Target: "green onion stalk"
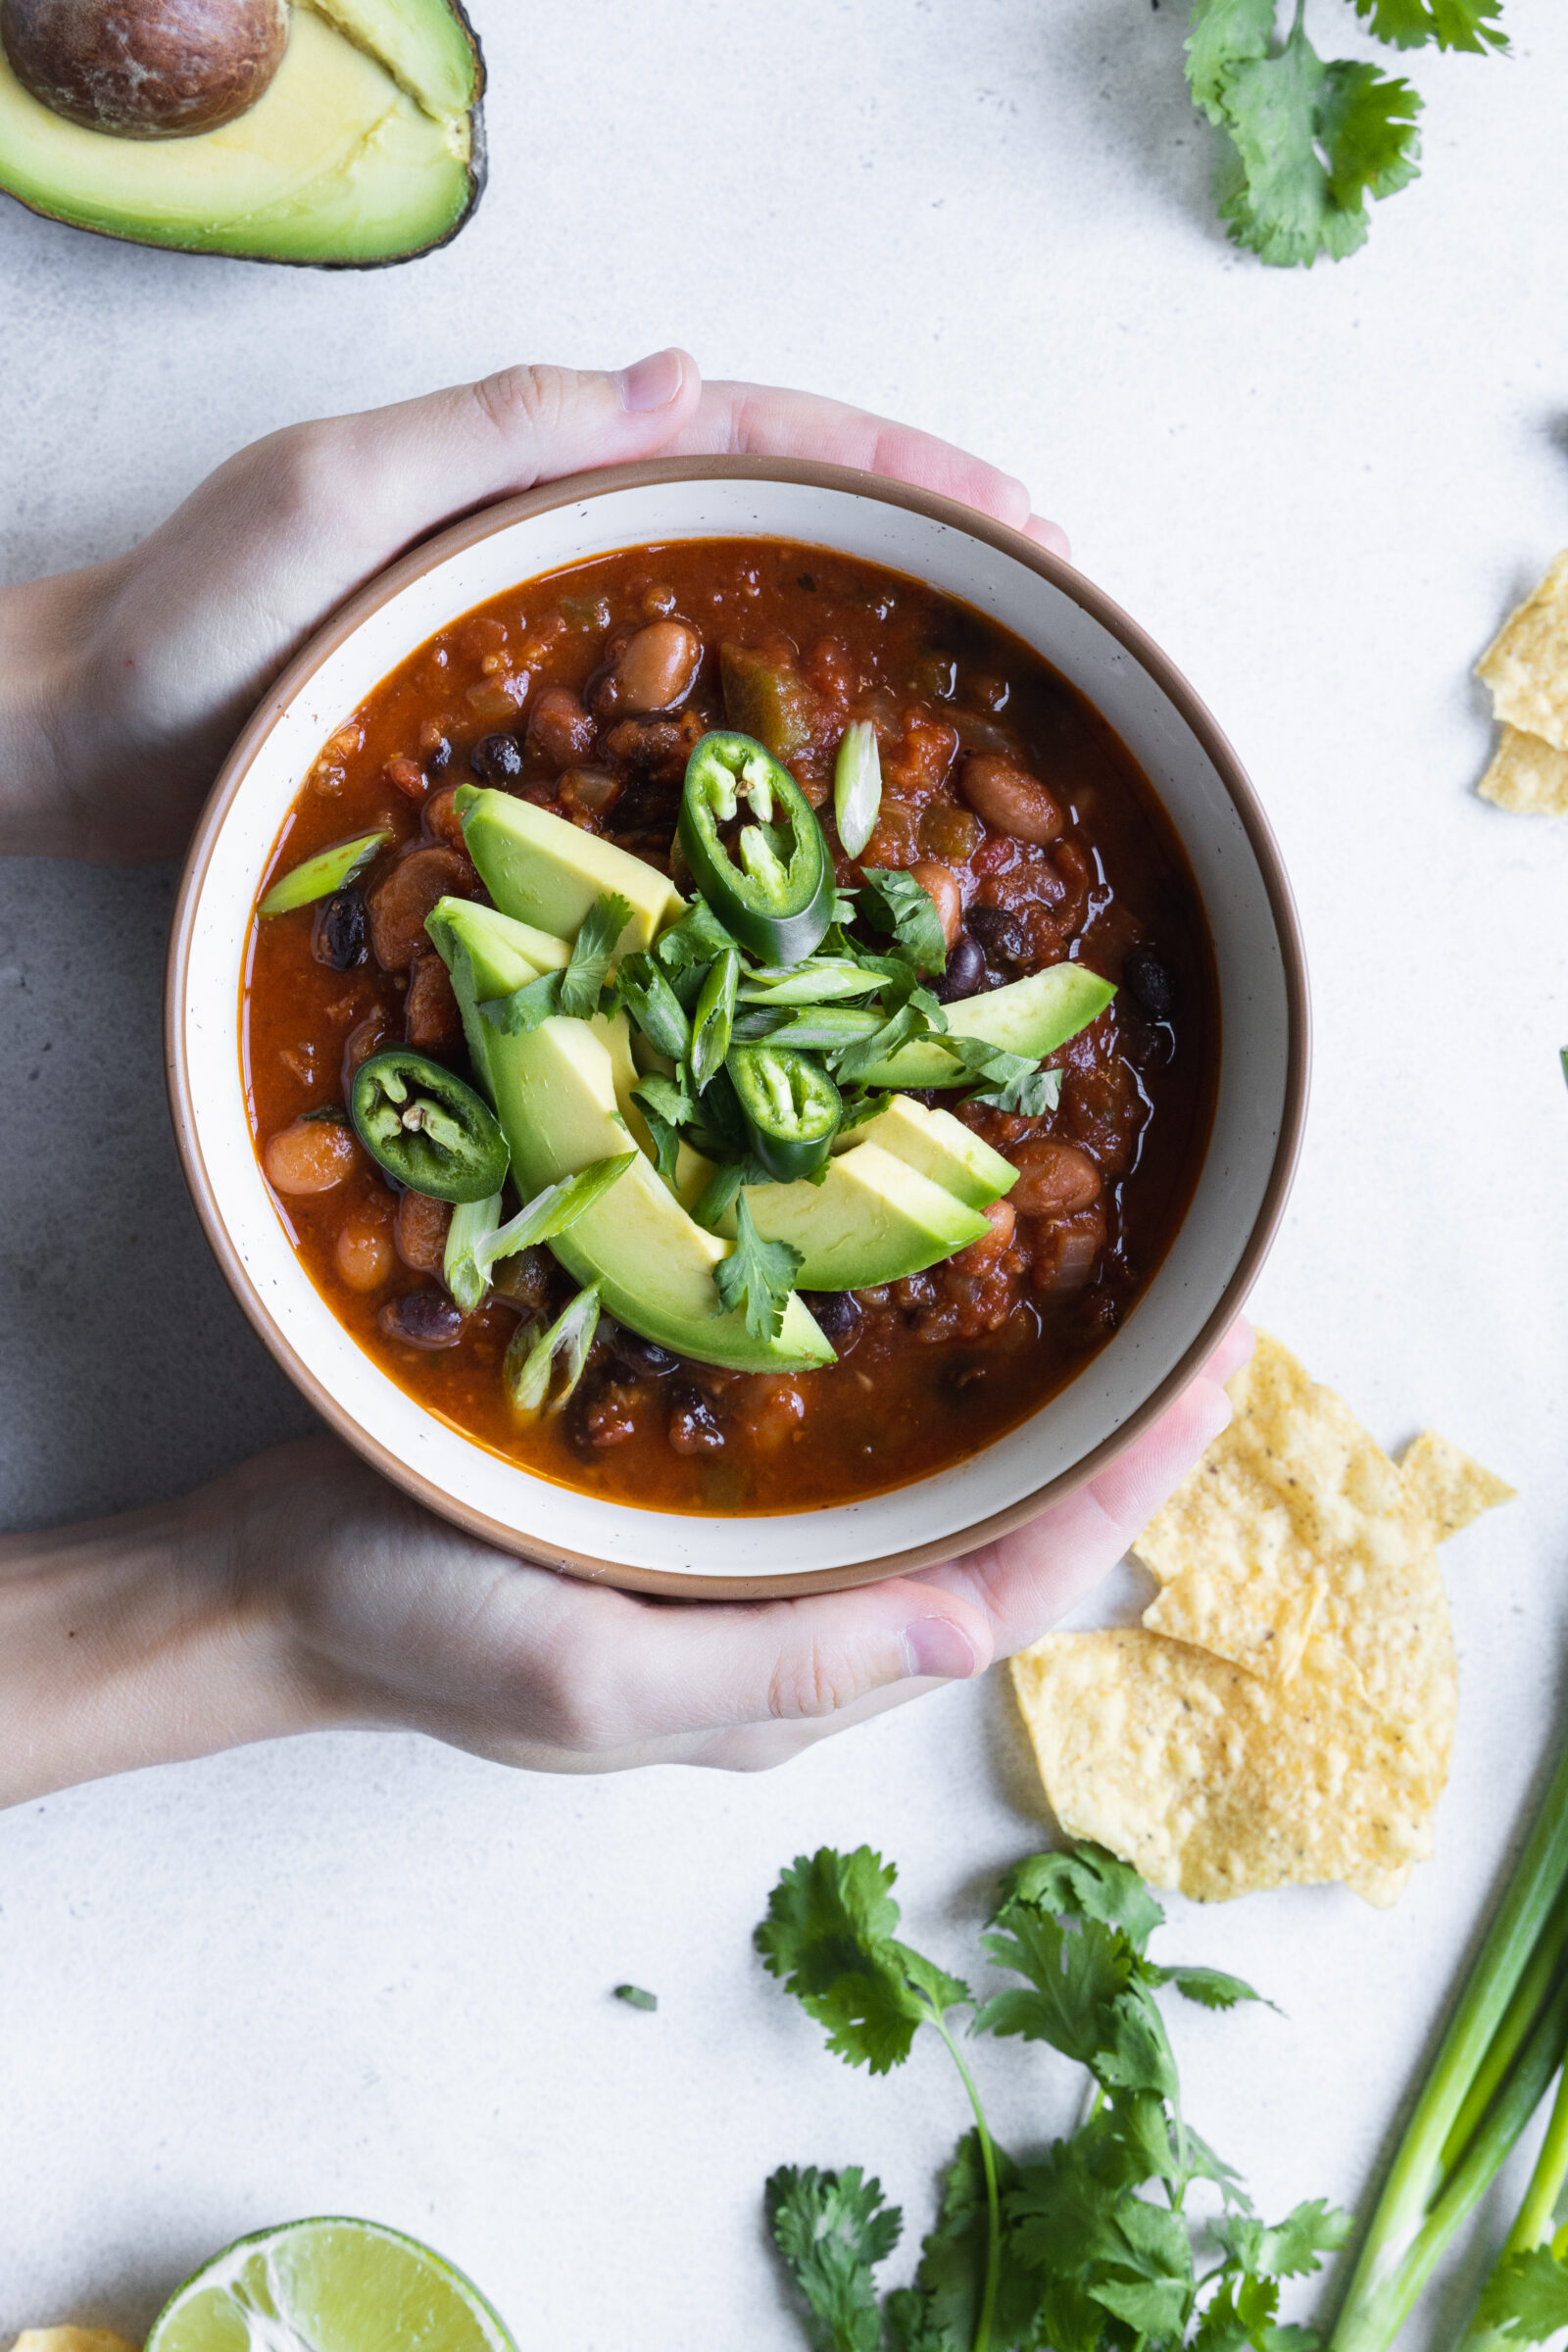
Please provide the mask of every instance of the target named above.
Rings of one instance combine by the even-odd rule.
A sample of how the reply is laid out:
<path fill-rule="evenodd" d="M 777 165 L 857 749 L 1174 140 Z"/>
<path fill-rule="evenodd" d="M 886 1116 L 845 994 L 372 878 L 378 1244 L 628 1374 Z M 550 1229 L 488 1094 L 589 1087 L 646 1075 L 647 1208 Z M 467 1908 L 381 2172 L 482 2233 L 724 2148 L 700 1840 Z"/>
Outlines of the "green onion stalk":
<path fill-rule="evenodd" d="M 1568 1757 L 1566 1748 L 1461 1993 L 1386 2180 L 1331 2339 L 1331 2352 L 1389 2352 L 1439 2261 L 1523 2133 L 1568 2053 Z M 1543 2199 L 1548 2215 L 1568 2163 L 1568 2119 L 1564 2116 L 1560 2166 L 1548 2197 L 1549 2171 L 1526 2202 L 1535 2229 Z"/>
<path fill-rule="evenodd" d="M 1561 2073 L 1547 2129 L 1531 2181 L 1518 2215 L 1494 2267 L 1489 2285 L 1497 2280 L 1504 2265 L 1513 2257 L 1549 2243 L 1560 2254 L 1554 2233 L 1568 2175 L 1568 2071 Z M 1517 2352 L 1519 2338 L 1477 2318 L 1463 2341 L 1463 2352 Z"/>

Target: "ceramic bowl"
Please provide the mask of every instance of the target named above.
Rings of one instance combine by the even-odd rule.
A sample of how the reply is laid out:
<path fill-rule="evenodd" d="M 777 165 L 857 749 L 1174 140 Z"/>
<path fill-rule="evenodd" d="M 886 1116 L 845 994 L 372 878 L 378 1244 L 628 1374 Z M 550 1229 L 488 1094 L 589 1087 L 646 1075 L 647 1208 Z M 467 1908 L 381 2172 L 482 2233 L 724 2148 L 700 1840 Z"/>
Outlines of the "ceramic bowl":
<path fill-rule="evenodd" d="M 386 1475 L 440 1513 L 498 1545 L 554 1567 L 673 1596 L 756 1595 L 864 1582 L 940 1558 L 1017 1525 L 1099 1471 L 1164 1409 L 1198 1371 L 1255 1278 L 1282 1212 L 1303 1123 L 1308 1051 L 1305 968 L 1289 886 L 1256 795 L 1203 704 L 1151 640 L 1090 582 L 1023 537 L 941 498 L 849 469 L 774 461 L 666 461 L 574 477 L 487 510 L 415 551 L 350 602 L 275 684 L 234 747 L 202 816 L 181 884 L 169 961 L 166 1023 L 171 1099 L 183 1166 L 207 1234 L 238 1300 L 276 1358 L 327 1422 Z M 863 1501 L 780 1515 L 726 1518 L 677 1515 L 586 1496 L 537 1477 L 461 1436 L 397 1388 L 339 1324 L 297 1261 L 252 1150 L 239 1047 L 239 1005 L 256 884 L 295 794 L 326 735 L 417 645 L 479 602 L 537 574 L 644 541 L 753 534 L 810 543 L 910 573 L 992 616 L 1045 655 L 1110 721 L 1152 779 L 1186 848 L 1206 910 L 1218 966 L 1222 1055 L 1211 1140 L 1192 1203 L 1167 1256 L 1121 1329 L 1057 1396 L 965 1463 Z"/>

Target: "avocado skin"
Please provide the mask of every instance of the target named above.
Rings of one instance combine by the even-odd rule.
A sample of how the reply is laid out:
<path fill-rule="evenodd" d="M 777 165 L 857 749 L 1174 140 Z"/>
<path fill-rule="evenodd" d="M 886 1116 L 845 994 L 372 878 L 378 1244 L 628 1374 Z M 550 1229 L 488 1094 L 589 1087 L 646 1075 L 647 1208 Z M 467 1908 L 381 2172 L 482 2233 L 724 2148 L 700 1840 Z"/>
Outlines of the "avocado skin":
<path fill-rule="evenodd" d="M 325 270 L 363 270 L 397 267 L 448 246 L 473 217 L 488 184 L 488 149 L 483 105 L 488 76 L 482 47 L 462 0 L 436 0 L 463 35 L 473 62 L 473 93 L 467 112 L 470 145 L 466 165 L 466 196 L 461 210 L 435 235 L 387 254 L 361 256 L 302 255 L 280 251 L 235 251 L 214 242 L 187 243 L 174 236 L 148 233 L 128 213 L 124 226 L 79 220 L 11 186 L 5 177 L 5 154 L 0 146 L 0 192 L 38 217 L 85 233 L 167 251 Z"/>

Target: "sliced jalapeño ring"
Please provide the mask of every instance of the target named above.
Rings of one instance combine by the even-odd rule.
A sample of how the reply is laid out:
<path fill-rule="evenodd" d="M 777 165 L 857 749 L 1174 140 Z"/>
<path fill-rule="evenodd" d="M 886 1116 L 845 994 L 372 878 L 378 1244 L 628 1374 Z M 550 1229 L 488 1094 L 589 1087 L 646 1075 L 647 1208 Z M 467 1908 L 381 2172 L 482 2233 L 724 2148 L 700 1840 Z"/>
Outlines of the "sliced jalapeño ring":
<path fill-rule="evenodd" d="M 348 1108 L 357 1134 L 378 1164 L 404 1188 L 457 1203 L 480 1200 L 499 1192 L 511 1162 L 506 1139 L 492 1110 L 471 1087 L 433 1059 L 408 1047 L 393 1047 L 369 1055 L 355 1074 Z"/>
<path fill-rule="evenodd" d="M 740 944 L 768 966 L 794 964 L 812 953 L 830 926 L 835 893 L 832 858 L 815 813 L 796 780 L 755 739 L 739 733 L 712 731 L 700 738 L 686 767 L 678 834 L 696 885 L 714 914 Z M 752 821 L 742 823 L 732 851 L 720 832 L 745 807 Z"/>
<path fill-rule="evenodd" d="M 818 1061 L 806 1054 L 762 1043 L 733 1048 L 726 1064 L 746 1119 L 755 1155 L 776 1181 L 789 1182 L 811 1175 L 826 1159 L 844 1111 L 839 1090 Z"/>

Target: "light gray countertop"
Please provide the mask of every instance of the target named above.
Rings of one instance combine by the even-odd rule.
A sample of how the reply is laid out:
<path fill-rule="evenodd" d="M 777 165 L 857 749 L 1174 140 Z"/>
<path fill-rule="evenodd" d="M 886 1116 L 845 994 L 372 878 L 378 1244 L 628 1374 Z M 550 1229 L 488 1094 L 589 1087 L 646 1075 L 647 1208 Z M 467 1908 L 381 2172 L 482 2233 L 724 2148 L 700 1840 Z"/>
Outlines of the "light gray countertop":
<path fill-rule="evenodd" d="M 1513 62 L 1419 56 L 1407 67 L 1427 98 L 1425 177 L 1377 212 L 1370 247 L 1347 266 L 1272 273 L 1225 245 L 1208 200 L 1209 137 L 1184 102 L 1180 6 L 1079 0 L 722 9 L 714 0 L 587 0 L 556 17 L 487 0 L 492 188 L 452 249 L 390 272 L 324 274 L 158 254 L 74 235 L 0 202 L 0 567 L 14 579 L 122 549 L 232 448 L 288 419 L 398 397 L 521 357 L 615 364 L 676 338 L 712 372 L 806 384 L 908 417 L 1020 470 L 1094 574 L 1164 644 L 1215 709 L 1258 781 L 1298 891 L 1316 986 L 1316 1089 L 1303 1171 L 1255 1308 L 1391 1446 L 1430 1421 L 1515 1482 L 1522 1495 L 1445 1552 L 1464 1676 L 1457 1748 L 1433 1861 L 1388 1916 L 1341 1890 L 1292 1891 L 1203 1913 L 1175 1902 L 1167 1946 L 1252 1977 L 1284 2011 L 1176 2021 L 1190 2114 L 1270 2207 L 1360 2194 L 1558 1721 L 1568 1485 L 1564 1399 L 1568 822 L 1503 817 L 1472 798 L 1490 736 L 1470 666 L 1503 612 L 1568 536 L 1568 316 L 1562 282 L 1568 19 L 1517 0 Z M 189 2265 L 249 2227 L 313 2210 L 363 2211 L 430 2238 L 477 2278 L 529 2347 L 800 2347 L 760 2232 L 761 2180 L 782 2160 L 872 2166 L 908 2211 L 904 2275 L 961 2114 L 939 2052 L 879 2083 L 845 2071 L 754 1961 L 748 1937 L 779 1866 L 815 1843 L 874 1841 L 904 1866 L 911 1935 L 964 1971 L 989 1880 L 1037 1838 L 1039 1817 L 1003 1679 L 993 1675 L 749 1781 L 664 1770 L 601 1782 L 527 1780 L 406 1737 L 303 1740 L 77 1790 L 0 1823 L 0 2331 L 74 2314 L 134 2329 Z M 188 1486 L 310 1421 L 230 1302 L 186 1203 L 161 1091 L 159 988 L 173 875 L 26 861 L 0 870 L 0 1512 L 16 1528 L 117 1509 Z M 981 2051 L 1000 2133 L 1020 2144 L 1064 2126 L 1077 2086 L 1050 2053 Z M 1314 0 L 1313 26 L 1362 54 L 1347 9 Z M 628 1977 L 661 1993 L 655 2018 L 610 1998 Z"/>

